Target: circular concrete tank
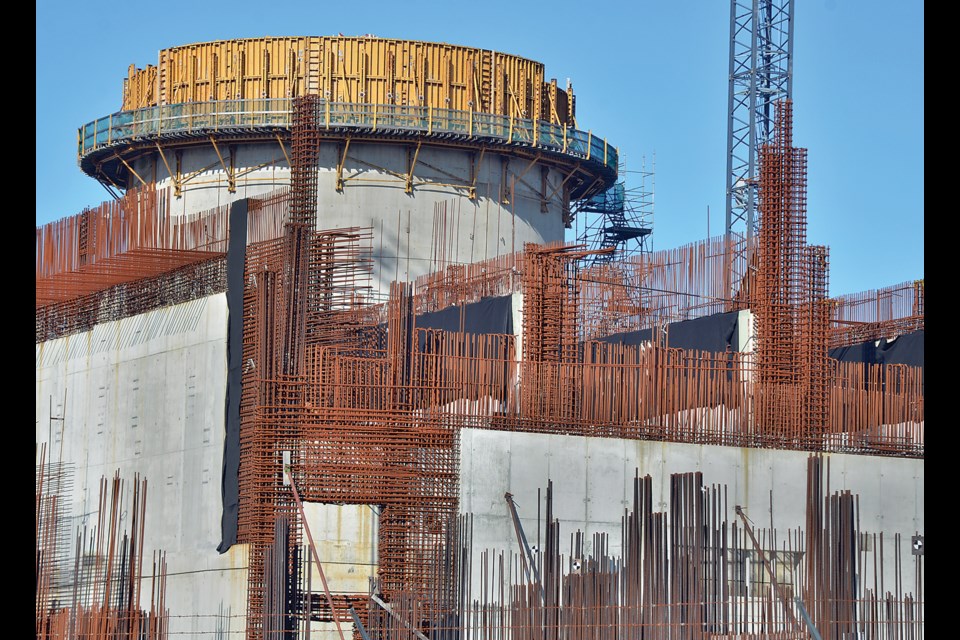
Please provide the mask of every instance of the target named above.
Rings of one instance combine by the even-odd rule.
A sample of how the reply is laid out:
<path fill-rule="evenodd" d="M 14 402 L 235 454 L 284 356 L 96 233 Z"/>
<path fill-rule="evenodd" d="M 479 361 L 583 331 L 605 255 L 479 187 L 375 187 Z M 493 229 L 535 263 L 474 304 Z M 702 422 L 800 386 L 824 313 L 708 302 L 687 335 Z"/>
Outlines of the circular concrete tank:
<path fill-rule="evenodd" d="M 371 227 L 375 289 L 385 292 L 391 280 L 411 280 L 444 264 L 476 262 L 521 250 L 525 243 L 561 242 L 571 219 L 571 201 L 601 192 L 617 179 L 617 153 L 611 144 L 576 127 L 572 87 L 558 88 L 555 80 L 546 81 L 542 64 L 498 52 L 443 44 L 373 38 L 308 37 L 247 39 L 194 44 L 161 51 L 158 67 L 132 68 L 124 83 L 123 110 L 89 124 L 80 129 L 78 156 L 81 169 L 112 188 L 148 187 L 166 191 L 171 215 L 200 212 L 244 198 L 257 197 L 290 185 L 292 106 L 296 96 L 320 96 L 317 228 Z"/>

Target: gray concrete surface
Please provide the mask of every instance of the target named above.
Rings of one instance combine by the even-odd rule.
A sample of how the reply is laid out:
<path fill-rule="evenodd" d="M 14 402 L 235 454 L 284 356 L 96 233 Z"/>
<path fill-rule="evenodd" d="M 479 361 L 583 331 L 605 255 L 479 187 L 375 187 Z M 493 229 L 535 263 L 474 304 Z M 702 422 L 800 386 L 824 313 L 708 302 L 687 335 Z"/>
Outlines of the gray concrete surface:
<path fill-rule="evenodd" d="M 805 527 L 806 471 L 808 453 L 746 448 L 466 429 L 461 431 L 461 511 L 474 513 L 474 562 L 478 561 L 481 548 L 514 553 L 519 549 L 503 493 L 513 494 L 529 544 L 543 546 L 547 481 L 553 480 L 554 513 L 561 526 L 561 550 L 569 558 L 570 535 L 579 529 L 586 534 L 586 553 L 592 553 L 592 534 L 607 533 L 611 554 L 621 555 L 621 517 L 631 507 L 634 474 L 651 475 L 654 491 L 653 510 L 668 510 L 670 474 L 701 471 L 705 485 L 727 485 L 730 521 L 735 519 L 734 506 L 740 504 L 755 526 L 769 528 L 771 520 L 778 533 Z M 924 532 L 924 493 L 923 460 L 827 453 L 830 470 L 830 491 L 849 490 L 859 495 L 860 527 L 864 533 L 884 533 L 886 571 L 893 576 L 893 536 L 899 533 L 903 538 L 905 563 L 912 562 L 908 549 L 911 535 Z M 538 490 L 541 539 L 537 542 Z M 475 570 L 474 591 L 479 589 L 478 574 Z"/>
<path fill-rule="evenodd" d="M 483 155 L 476 178 L 476 199 L 469 199 L 467 187 L 473 183 L 471 152 L 454 148 L 422 146 L 414 168 L 413 193 L 405 194 L 405 177 L 410 163 L 409 145 L 351 143 L 343 168 L 344 190 L 335 190 L 340 150 L 335 142 L 323 142 L 320 148 L 317 228 L 368 227 L 373 229 L 374 287 L 385 296 L 391 280 L 411 280 L 446 264 L 475 262 L 522 250 L 525 243 L 560 242 L 564 237 L 562 183 L 565 175 L 555 169 L 547 170 L 546 211 L 541 211 L 541 165 L 492 151 Z M 255 197 L 289 185 L 289 167 L 279 144 L 240 144 L 236 153 L 236 193 L 229 193 L 227 176 L 212 145 L 187 149 L 182 154 L 181 174 L 198 173 L 183 186 L 181 198 L 174 197 L 171 178 L 159 154 L 146 155 L 133 166 L 141 176 L 152 176 L 160 189 L 168 190 L 171 209 L 175 215 L 204 211 L 242 198 Z M 445 220 L 439 210 L 446 207 Z"/>
<path fill-rule="evenodd" d="M 222 294 L 95 326 L 93 330 L 36 345 L 36 442 L 48 444 L 48 457 L 73 464 L 73 487 L 67 507 L 77 527 L 96 525 L 100 477 L 112 478 L 118 470 L 126 482 L 125 499 L 130 500 L 135 473 L 148 482 L 144 541 L 145 575 L 152 550 L 167 552 L 167 603 L 174 616 L 170 621 L 170 633 L 213 633 L 243 629 L 246 610 L 247 548 L 239 544 L 222 556 L 216 550 L 220 540 L 221 488 L 226 370 L 226 297 Z"/>

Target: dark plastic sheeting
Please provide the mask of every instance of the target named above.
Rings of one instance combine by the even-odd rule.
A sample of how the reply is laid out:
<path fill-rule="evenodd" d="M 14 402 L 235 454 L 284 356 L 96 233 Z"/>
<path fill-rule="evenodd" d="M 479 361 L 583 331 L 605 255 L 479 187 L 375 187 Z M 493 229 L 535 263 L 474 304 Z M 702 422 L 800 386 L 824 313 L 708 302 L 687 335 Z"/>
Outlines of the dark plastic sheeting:
<path fill-rule="evenodd" d="M 417 316 L 415 322 L 417 328 L 441 329 L 447 331 L 455 332 L 461 330 L 461 315 L 463 319 L 463 331 L 468 334 L 513 334 L 512 295 L 498 297 L 484 298 L 477 302 L 468 304 L 461 307 L 449 307 L 440 311 L 427 313 Z"/>
<path fill-rule="evenodd" d="M 499 334 L 513 334 L 512 295 L 498 297 L 484 298 L 477 302 L 458 307 L 454 306 L 435 312 L 431 312 L 416 316 L 415 325 L 417 329 L 434 329 L 455 332 L 461 331 L 461 316 L 463 321 L 463 332 L 472 335 Z M 420 351 L 428 350 L 424 333 L 418 331 L 418 342 Z"/>
<path fill-rule="evenodd" d="M 737 350 L 738 312 L 721 313 L 686 321 L 668 324 L 666 328 L 666 347 L 720 353 Z M 634 345 L 652 340 L 652 329 L 642 330 L 611 335 L 599 340 L 601 342 Z"/>
<path fill-rule="evenodd" d="M 844 362 L 857 362 L 873 364 L 901 364 L 924 368 L 924 331 L 920 330 L 909 334 L 904 334 L 889 342 L 884 339 L 877 341 L 869 341 L 854 345 L 836 348 L 829 351 L 829 357 Z"/>
<path fill-rule="evenodd" d="M 217 549 L 222 554 L 237 542 L 239 489 L 238 482 L 240 451 L 240 409 L 243 344 L 243 298 L 247 213 L 247 200 L 241 200 L 231 204 L 230 219 L 230 229 L 227 259 L 227 294 L 228 328 L 227 351 L 228 367 L 225 414 L 225 432 L 221 490 L 222 498 L 221 541 Z"/>

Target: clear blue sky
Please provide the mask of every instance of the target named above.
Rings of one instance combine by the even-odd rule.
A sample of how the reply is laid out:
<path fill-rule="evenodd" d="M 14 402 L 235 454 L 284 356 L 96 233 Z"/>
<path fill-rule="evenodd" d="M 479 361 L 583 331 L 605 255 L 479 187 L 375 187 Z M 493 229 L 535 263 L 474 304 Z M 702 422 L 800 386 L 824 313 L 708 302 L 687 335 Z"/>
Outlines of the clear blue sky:
<path fill-rule="evenodd" d="M 656 154 L 656 208 L 653 249 L 674 247 L 707 237 L 707 207 L 713 236 L 724 226 L 729 32 L 728 0 L 598 2 L 557 0 L 549 2 L 502 1 L 424 3 L 380 2 L 181 2 L 110 3 L 38 0 L 36 7 L 36 225 L 74 214 L 109 197 L 100 185 L 80 172 L 76 162 L 77 127 L 120 109 L 122 80 L 129 64 L 157 64 L 159 49 L 193 42 L 244 37 L 372 33 L 384 37 L 446 42 L 505 51 L 545 63 L 547 76 L 574 83 L 579 123 L 618 146 L 631 171 Z M 923 277 L 924 243 L 924 113 L 923 3 L 907 0 L 798 0 L 795 12 L 794 99 L 795 144 L 809 149 L 808 240 L 831 247 L 830 295 L 855 292 Z"/>

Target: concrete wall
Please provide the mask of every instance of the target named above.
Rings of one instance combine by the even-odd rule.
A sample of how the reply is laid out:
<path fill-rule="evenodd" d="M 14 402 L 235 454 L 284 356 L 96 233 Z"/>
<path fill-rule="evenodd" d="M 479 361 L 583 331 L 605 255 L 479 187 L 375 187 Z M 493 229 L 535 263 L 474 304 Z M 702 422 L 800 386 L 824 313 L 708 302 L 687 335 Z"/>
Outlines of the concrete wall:
<path fill-rule="evenodd" d="M 323 565 L 324 575 L 332 594 L 368 593 L 369 579 L 376 575 L 378 564 L 377 542 L 379 518 L 378 506 L 368 505 L 342 505 L 305 502 L 303 506 L 309 528 Z M 312 565 L 312 589 L 322 593 L 322 582 L 316 566 Z M 304 530 L 303 540 L 307 544 L 307 536 Z"/>
<path fill-rule="evenodd" d="M 553 480 L 554 512 L 561 525 L 561 550 L 568 555 L 570 534 L 579 529 L 587 534 L 587 553 L 592 552 L 591 535 L 600 531 L 609 534 L 609 549 L 614 555 L 621 555 L 621 517 L 632 504 L 632 485 L 637 469 L 641 476 L 651 474 L 654 491 L 653 510 L 663 511 L 669 507 L 669 474 L 702 471 L 704 485 L 727 484 L 730 521 L 735 519 L 734 505 L 741 505 L 756 527 L 770 527 L 771 518 L 778 532 L 805 527 L 806 471 L 808 453 L 802 452 L 599 438 L 464 429 L 461 433 L 461 511 L 474 513 L 474 562 L 482 549 L 515 550 L 519 549 L 503 493 L 512 492 L 529 544 L 536 545 L 538 487 L 541 491 L 540 531 L 544 532 L 546 485 Z M 903 535 L 904 569 L 911 571 L 910 536 L 924 531 L 924 481 L 922 460 L 837 454 L 829 454 L 830 492 L 847 489 L 859 495 L 860 531 L 885 534 L 886 571 L 893 576 L 893 534 Z M 769 513 L 773 492 L 773 514 Z"/>
<path fill-rule="evenodd" d="M 475 200 L 469 199 L 466 187 L 472 183 L 472 153 L 462 149 L 422 146 L 414 170 L 413 193 L 405 193 L 405 177 L 413 148 L 409 145 L 351 143 L 343 168 L 344 190 L 335 190 L 340 150 L 335 142 L 323 142 L 320 148 L 320 171 L 318 185 L 318 229 L 358 226 L 373 228 L 374 278 L 381 293 L 388 293 L 390 280 L 410 280 L 436 269 L 438 256 L 448 263 L 470 263 L 522 250 L 526 242 L 544 243 L 564 240 L 562 172 L 547 169 L 546 211 L 541 211 L 542 165 L 496 153 L 484 153 L 477 175 Z M 207 210 L 238 199 L 258 196 L 289 184 L 289 169 L 279 144 L 238 144 L 236 154 L 236 193 L 229 194 L 227 176 L 212 145 L 183 150 L 181 174 L 200 173 L 183 186 L 182 196 L 175 199 L 167 167 L 157 153 L 143 158 L 133 165 L 139 175 L 153 178 L 161 189 L 170 189 L 172 210 L 177 214 Z M 441 226 L 436 210 L 446 206 L 446 220 Z M 437 229 L 445 229 L 445 238 L 435 238 Z M 221 144 L 220 154 L 229 153 Z"/>
<path fill-rule="evenodd" d="M 130 498 L 135 473 L 148 481 L 144 543 L 146 576 L 150 574 L 149 560 L 151 550 L 167 551 L 167 601 L 171 614 L 170 633 L 235 632 L 245 629 L 247 546 L 238 544 L 222 556 L 215 551 L 220 541 L 221 489 L 226 373 L 227 308 L 225 295 L 221 294 L 95 326 L 93 330 L 36 345 L 36 441 L 48 443 L 48 456 L 74 465 L 73 488 L 67 508 L 74 518 L 71 528 L 96 525 L 100 477 L 112 478 L 117 470 L 126 481 L 126 500 Z M 149 581 L 143 585 L 149 606 Z"/>
<path fill-rule="evenodd" d="M 369 592 L 370 579 L 376 575 L 378 566 L 378 544 L 379 507 L 372 505 L 338 505 L 306 502 L 303 506 L 307 521 L 323 567 L 324 576 L 332 594 L 365 594 Z M 310 636 L 315 639 L 340 640 L 334 624 L 311 621 L 310 626 Z M 321 576 L 316 566 L 311 560 L 311 591 L 323 594 Z M 345 634 L 352 633 L 353 623 L 342 625 Z M 304 531 L 303 540 L 306 545 L 307 537 Z"/>

